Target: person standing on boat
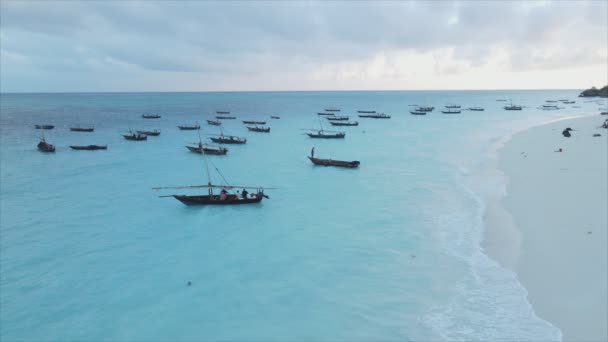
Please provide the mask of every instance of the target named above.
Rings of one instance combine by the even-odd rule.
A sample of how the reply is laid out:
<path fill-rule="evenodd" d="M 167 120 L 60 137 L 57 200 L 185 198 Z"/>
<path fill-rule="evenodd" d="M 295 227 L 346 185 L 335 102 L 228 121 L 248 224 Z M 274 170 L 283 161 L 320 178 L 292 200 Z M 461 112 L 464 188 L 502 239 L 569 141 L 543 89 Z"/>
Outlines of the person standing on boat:
<path fill-rule="evenodd" d="M 315 150 L 314 146 L 311 151 L 311 158 L 314 158 L 314 148 Z"/>
<path fill-rule="evenodd" d="M 243 189 L 242 192 L 242 197 L 243 199 L 247 199 L 247 197 L 248 193 L 246 189 Z"/>
<path fill-rule="evenodd" d="M 223 188 L 220 193 L 220 200 L 225 200 L 227 196 L 228 193 L 226 189 L 224 188 Z"/>

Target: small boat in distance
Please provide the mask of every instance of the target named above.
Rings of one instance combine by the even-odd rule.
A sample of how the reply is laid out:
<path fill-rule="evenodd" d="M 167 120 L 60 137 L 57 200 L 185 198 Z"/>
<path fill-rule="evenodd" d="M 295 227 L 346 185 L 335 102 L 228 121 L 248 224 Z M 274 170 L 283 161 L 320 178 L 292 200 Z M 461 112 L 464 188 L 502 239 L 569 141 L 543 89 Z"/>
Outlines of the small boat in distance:
<path fill-rule="evenodd" d="M 468 110 L 473 111 L 484 111 L 484 108 L 480 107 L 471 107 L 469 108 L 468 109 Z"/>
<path fill-rule="evenodd" d="M 136 133 L 135 133 L 131 131 L 130 130 L 128 134 L 123 134 L 123 136 L 126 140 L 135 141 L 140 141 L 147 140 L 147 135 Z"/>
<path fill-rule="evenodd" d="M 383 113 L 377 113 L 375 114 L 369 114 L 357 115 L 361 118 L 366 118 L 383 119 L 389 119 L 392 117 L 389 115 L 387 115 Z"/>
<path fill-rule="evenodd" d="M 257 132 L 268 133 L 270 132 L 270 127 L 266 127 L 252 126 L 246 126 L 249 131 Z"/>
<path fill-rule="evenodd" d="M 223 123 L 221 121 L 217 120 L 207 120 L 207 123 L 210 125 L 219 126 Z"/>
<path fill-rule="evenodd" d="M 518 106 L 514 105 L 512 103 L 508 106 L 502 107 L 506 110 L 512 111 L 517 110 L 522 110 L 522 106 Z"/>
<path fill-rule="evenodd" d="M 459 109 L 462 107 L 459 105 L 446 105 L 445 108 L 452 109 Z"/>
<path fill-rule="evenodd" d="M 434 107 L 426 106 L 420 106 L 422 107 L 418 107 L 415 111 L 422 112 L 432 112 L 434 109 Z"/>
<path fill-rule="evenodd" d="M 462 112 L 459 110 L 453 110 L 450 109 L 446 110 L 442 110 L 441 112 L 444 114 L 459 114 Z"/>
<path fill-rule="evenodd" d="M 425 111 L 410 111 L 410 114 L 415 115 L 425 115 L 428 113 Z"/>
<path fill-rule="evenodd" d="M 70 131 L 79 132 L 93 132 L 94 130 L 94 128 L 92 127 L 81 127 L 77 126 L 79 127 L 69 127 Z"/>
<path fill-rule="evenodd" d="M 345 121 L 349 120 L 349 116 L 329 116 L 325 118 L 330 121 Z"/>
<path fill-rule="evenodd" d="M 310 130 L 315 132 L 306 133 L 304 133 L 310 137 L 310 138 L 331 139 L 343 139 L 345 136 L 345 132 L 326 131 L 322 129 L 320 130 L 316 130 L 310 129 Z"/>
<path fill-rule="evenodd" d="M 215 147 L 211 145 L 206 144 L 202 144 L 200 141 L 197 145 L 193 146 L 186 146 L 187 149 L 192 152 L 195 153 L 210 155 L 226 155 L 228 151 L 228 149 L 224 147 Z"/>
<path fill-rule="evenodd" d="M 144 114 L 143 113 L 142 118 L 147 119 L 157 119 L 161 118 L 161 116 L 157 114 Z"/>
<path fill-rule="evenodd" d="M 266 121 L 255 121 L 244 120 L 242 121 L 244 124 L 265 125 L 266 123 Z"/>
<path fill-rule="evenodd" d="M 70 148 L 74 150 L 107 150 L 107 146 L 96 145 L 92 145 L 78 146 L 70 145 Z"/>
<path fill-rule="evenodd" d="M 332 113 L 322 112 L 318 112 L 317 115 L 322 116 L 333 116 L 336 114 Z"/>
<path fill-rule="evenodd" d="M 280 117 L 278 116 L 271 116 L 271 119 L 280 119 Z"/>
<path fill-rule="evenodd" d="M 138 134 L 142 134 L 148 136 L 159 136 L 161 132 L 159 131 L 161 130 L 146 131 L 138 130 L 136 131 Z"/>
<path fill-rule="evenodd" d="M 230 111 L 216 111 L 216 114 L 230 114 Z"/>
<path fill-rule="evenodd" d="M 555 100 L 546 100 L 547 103 L 556 103 L 559 101 Z"/>
<path fill-rule="evenodd" d="M 351 122 L 336 121 L 338 122 L 329 121 L 332 126 L 358 126 L 359 124 L 357 121 Z"/>
<path fill-rule="evenodd" d="M 331 107 L 323 109 L 327 112 L 338 112 L 342 111 L 338 108 L 334 107 Z"/>
<path fill-rule="evenodd" d="M 360 163 L 359 161 L 344 161 L 328 159 L 315 158 L 314 155 L 314 146 L 311 151 L 311 155 L 308 157 L 311 162 L 316 165 L 326 166 L 330 166 L 348 168 L 355 168 L 359 167 Z"/>
<path fill-rule="evenodd" d="M 374 110 L 359 110 L 356 112 L 363 114 L 373 114 L 377 112 Z"/>
<path fill-rule="evenodd" d="M 46 124 L 40 125 L 37 124 L 33 126 L 35 126 L 35 129 L 40 129 L 49 130 L 54 128 L 54 125 L 50 125 Z"/>
<path fill-rule="evenodd" d="M 561 103 L 568 104 L 573 104 L 577 102 L 575 101 L 564 101 Z"/>
<path fill-rule="evenodd" d="M 218 119 L 228 119 L 232 120 L 237 118 L 234 116 L 215 116 L 217 120 Z"/>
<path fill-rule="evenodd" d="M 500 102 L 505 102 L 508 100 L 504 99 L 498 99 L 495 101 Z"/>
<path fill-rule="evenodd" d="M 176 126 L 181 130 L 199 130 L 200 128 L 200 126 L 198 122 L 195 122 L 195 125 L 182 125 Z"/>
<path fill-rule="evenodd" d="M 39 150 L 43 152 L 55 152 L 55 146 L 46 142 L 46 141 L 43 135 L 40 141 L 37 145 L 38 150 Z"/>

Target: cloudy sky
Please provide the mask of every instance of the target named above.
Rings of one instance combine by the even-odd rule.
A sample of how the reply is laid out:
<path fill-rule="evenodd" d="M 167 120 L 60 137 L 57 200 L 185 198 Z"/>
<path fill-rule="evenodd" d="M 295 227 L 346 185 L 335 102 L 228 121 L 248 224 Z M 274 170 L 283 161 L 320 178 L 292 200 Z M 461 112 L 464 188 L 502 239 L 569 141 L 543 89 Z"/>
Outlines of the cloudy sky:
<path fill-rule="evenodd" d="M 259 90 L 512 89 L 583 88 L 608 84 L 608 0 L 574 1 L 494 1 L 291 2 L 115 1 L 19 1 L 1 0 L 0 5 L 0 92 L 83 91 L 206 91 Z"/>

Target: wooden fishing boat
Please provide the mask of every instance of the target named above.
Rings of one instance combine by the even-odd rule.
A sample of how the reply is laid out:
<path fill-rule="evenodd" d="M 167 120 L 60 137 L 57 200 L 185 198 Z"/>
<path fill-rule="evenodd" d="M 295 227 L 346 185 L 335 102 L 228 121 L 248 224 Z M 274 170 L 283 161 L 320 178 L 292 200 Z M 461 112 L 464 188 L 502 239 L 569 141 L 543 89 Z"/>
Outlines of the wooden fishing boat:
<path fill-rule="evenodd" d="M 318 112 L 317 115 L 322 116 L 332 116 L 336 115 L 334 113 Z"/>
<path fill-rule="evenodd" d="M 182 125 L 176 126 L 181 130 L 199 130 L 200 128 L 200 126 L 197 121 L 195 124 L 196 125 Z"/>
<path fill-rule="evenodd" d="M 349 117 L 347 116 L 329 116 L 325 118 L 329 121 L 348 121 L 349 119 Z"/>
<path fill-rule="evenodd" d="M 363 114 L 373 114 L 377 112 L 374 110 L 359 110 L 356 112 Z"/>
<path fill-rule="evenodd" d="M 383 113 L 377 113 L 375 114 L 369 114 L 357 115 L 361 118 L 365 118 L 382 119 L 389 119 L 392 117 L 389 115 L 387 115 Z"/>
<path fill-rule="evenodd" d="M 556 103 L 559 101 L 555 100 L 546 100 L 547 103 Z"/>
<path fill-rule="evenodd" d="M 334 107 L 329 107 L 331 108 L 325 108 L 324 110 L 327 112 L 338 112 L 342 111 L 338 108 Z"/>
<path fill-rule="evenodd" d="M 186 146 L 187 149 L 192 152 L 195 153 L 211 155 L 226 155 L 228 151 L 228 149 L 223 147 L 215 147 L 211 145 L 205 144 L 203 144 L 199 142 L 200 143 L 194 146 Z"/>
<path fill-rule="evenodd" d="M 96 145 L 92 145 L 78 146 L 70 145 L 70 148 L 74 150 L 107 150 L 107 146 Z"/>
<path fill-rule="evenodd" d="M 359 167 L 360 163 L 359 161 L 346 161 L 327 159 L 315 158 L 314 155 L 314 146 L 311 151 L 311 155 L 308 157 L 311 162 L 316 165 L 326 166 L 330 166 L 348 168 L 355 168 Z"/>
<path fill-rule="evenodd" d="M 258 132 L 269 133 L 270 131 L 270 127 L 266 127 L 250 126 L 246 126 L 249 131 Z"/>
<path fill-rule="evenodd" d="M 70 131 L 79 132 L 93 132 L 94 130 L 94 128 L 92 127 L 69 127 Z"/>
<path fill-rule="evenodd" d="M 147 140 L 147 135 L 131 132 L 128 133 L 130 134 L 123 134 L 123 136 L 126 140 L 135 141 L 140 141 Z"/>
<path fill-rule="evenodd" d="M 511 111 L 518 110 L 522 110 L 522 106 L 518 106 L 514 105 L 512 103 L 508 106 L 502 107 L 506 110 Z"/>
<path fill-rule="evenodd" d="M 148 136 L 159 136 L 161 132 L 159 131 L 161 130 L 146 131 L 138 130 L 136 131 L 138 134 L 142 134 Z"/>
<path fill-rule="evenodd" d="M 360 124 L 356 121 L 352 122 L 343 122 L 337 121 L 339 122 L 331 122 L 329 123 L 333 126 L 357 126 Z"/>
<path fill-rule="evenodd" d="M 563 101 L 564 104 L 572 104 L 576 103 L 576 101 Z"/>
<path fill-rule="evenodd" d="M 278 116 L 271 116 L 271 119 L 280 119 L 280 117 Z"/>
<path fill-rule="evenodd" d="M 446 105 L 445 108 L 452 109 L 459 109 L 462 107 L 459 105 Z"/>
<path fill-rule="evenodd" d="M 161 118 L 161 116 L 157 114 L 144 114 L 143 113 L 142 118 L 147 119 L 157 119 Z"/>
<path fill-rule="evenodd" d="M 434 107 L 422 106 L 423 107 L 419 107 L 414 111 L 423 112 L 432 112 L 434 109 Z"/>
<path fill-rule="evenodd" d="M 227 119 L 232 120 L 237 118 L 234 116 L 215 116 L 217 120 L 218 119 Z"/>
<path fill-rule="evenodd" d="M 173 189 L 195 189 L 206 188 L 208 192 L 206 195 L 178 195 L 158 196 L 161 197 L 173 197 L 184 204 L 189 206 L 194 205 L 233 205 L 252 204 L 261 202 L 265 198 L 270 198 L 264 192 L 264 188 L 260 186 L 256 187 L 246 186 L 235 186 L 228 184 L 226 180 L 217 167 L 215 169 L 227 185 L 214 185 L 212 184 L 206 155 L 204 148 L 202 152 L 207 178 L 207 185 L 182 186 L 174 187 L 161 187 L 153 188 L 154 190 Z M 242 193 L 237 192 L 232 194 L 228 192 L 235 189 L 242 189 Z M 220 193 L 216 195 L 213 191 L 215 189 L 221 189 Z M 248 193 L 247 189 L 251 189 L 252 193 Z"/>
<path fill-rule="evenodd" d="M 468 109 L 468 110 L 473 111 L 484 111 L 484 108 L 480 107 L 471 107 L 469 108 Z"/>
<path fill-rule="evenodd" d="M 441 112 L 444 114 L 459 114 L 462 112 L 459 110 L 453 110 L 450 109 L 446 110 L 442 110 Z"/>
<path fill-rule="evenodd" d="M 209 125 L 220 126 L 222 124 L 221 121 L 217 120 L 207 120 L 207 122 Z"/>
<path fill-rule="evenodd" d="M 345 138 L 345 133 L 343 132 L 337 132 L 321 130 L 316 130 L 315 132 L 307 133 L 305 134 L 307 135 L 311 138 L 330 139 L 341 139 Z"/>
<path fill-rule="evenodd" d="M 425 115 L 428 113 L 425 111 L 410 111 L 410 114 L 415 115 Z"/>
<path fill-rule="evenodd" d="M 230 114 L 230 111 L 216 111 L 216 114 Z"/>
<path fill-rule="evenodd" d="M 43 152 L 55 152 L 55 146 L 51 144 L 47 143 L 44 137 L 42 137 L 40 141 L 37 145 L 38 150 L 42 151 Z"/>
<path fill-rule="evenodd" d="M 244 144 L 248 141 L 244 138 L 236 136 L 223 135 L 219 135 L 214 137 L 210 137 L 211 140 L 216 143 L 225 144 Z"/>
<path fill-rule="evenodd" d="M 245 124 L 261 125 L 265 125 L 266 123 L 266 121 L 253 121 L 243 120 L 242 122 Z"/>
<path fill-rule="evenodd" d="M 40 129 L 49 130 L 54 128 L 54 125 L 50 125 L 46 124 L 40 125 L 37 124 L 33 126 L 35 126 L 35 129 Z"/>

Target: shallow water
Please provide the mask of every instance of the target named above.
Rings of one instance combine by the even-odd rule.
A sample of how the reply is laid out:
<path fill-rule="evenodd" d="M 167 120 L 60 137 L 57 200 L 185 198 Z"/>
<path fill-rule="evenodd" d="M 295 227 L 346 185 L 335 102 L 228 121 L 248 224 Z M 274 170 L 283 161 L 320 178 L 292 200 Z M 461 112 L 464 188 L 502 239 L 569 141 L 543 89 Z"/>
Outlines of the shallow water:
<path fill-rule="evenodd" d="M 1 326 L 1 340 L 521 340 L 558 340 L 561 335 L 557 328 L 535 316 L 515 275 L 481 253 L 483 198 L 471 190 L 469 180 L 501 190 L 500 184 L 474 177 L 494 151 L 496 142 L 517 130 L 552 119 L 597 111 L 598 104 L 582 99 L 560 111 L 536 110 L 547 99 L 575 98 L 579 91 L 459 92 L 294 92 L 266 93 L 1 94 L 0 120 Z M 218 128 L 204 123 L 217 110 L 230 110 L 239 120 L 224 120 L 225 132 L 247 137 L 247 145 L 229 147 L 228 156 L 210 156 L 213 183 L 223 181 L 213 169 L 218 168 L 230 184 L 276 187 L 261 204 L 235 207 L 186 207 L 174 199 L 156 197 L 176 193 L 194 193 L 183 190 L 154 192 L 154 186 L 206 184 L 202 156 L 188 152 L 184 145 L 199 140 L 196 131 L 179 131 L 175 126 L 200 121 L 204 134 L 218 133 Z M 319 128 L 317 112 L 328 106 L 339 106 L 344 115 L 355 116 L 358 109 L 373 109 L 393 115 L 390 120 L 357 119 L 359 127 L 341 127 L 347 139 L 322 141 L 304 136 L 301 128 Z M 318 157 L 362 161 L 357 170 L 315 167 L 305 158 L 314 145 Z M 56 154 L 44 154 L 35 150 L 40 131 L 33 129 L 33 123 L 52 123 L 56 129 L 44 132 L 48 141 L 58 146 Z M 161 136 L 138 142 L 125 141 L 120 134 L 129 129 L 162 129 Z M 463 111 L 461 115 L 443 115 L 438 110 L 447 103 L 486 107 L 484 112 Z M 266 119 L 273 130 L 270 134 L 248 132 L 240 119 Z M 424 117 L 409 115 L 409 104 L 434 105 L 435 111 Z M 71 151 L 68 145 L 108 144 L 108 151 Z M 529 107 L 520 112 L 503 111 L 501 97 Z M 95 125 L 95 133 L 69 132 L 68 125 Z M 142 120 L 143 112 L 159 112 L 161 120 Z M 280 120 L 270 120 L 269 115 L 280 115 Z"/>

